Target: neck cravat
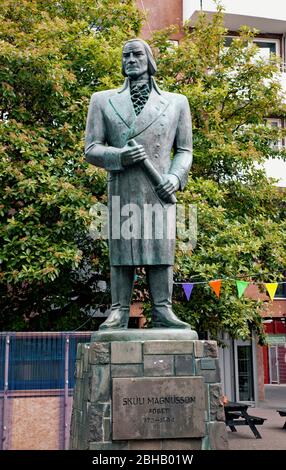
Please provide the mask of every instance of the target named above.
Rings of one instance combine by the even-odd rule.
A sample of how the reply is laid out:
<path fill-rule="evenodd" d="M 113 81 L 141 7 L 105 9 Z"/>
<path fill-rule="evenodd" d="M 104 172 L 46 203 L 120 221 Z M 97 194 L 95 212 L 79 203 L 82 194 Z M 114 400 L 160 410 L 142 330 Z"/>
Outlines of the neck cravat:
<path fill-rule="evenodd" d="M 148 83 L 144 82 L 145 83 L 137 83 L 133 85 L 131 83 L 131 100 L 132 100 L 135 113 L 138 116 L 143 109 L 149 97 L 150 93 L 150 88 Z"/>

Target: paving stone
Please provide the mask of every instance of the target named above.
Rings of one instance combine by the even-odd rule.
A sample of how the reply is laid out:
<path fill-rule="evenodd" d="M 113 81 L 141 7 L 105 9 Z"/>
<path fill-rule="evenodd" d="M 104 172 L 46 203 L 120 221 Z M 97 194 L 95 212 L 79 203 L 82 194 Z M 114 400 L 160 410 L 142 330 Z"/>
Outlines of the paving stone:
<path fill-rule="evenodd" d="M 210 420 L 213 421 L 215 420 L 220 421 L 225 421 L 224 406 L 223 407 L 222 396 L 222 392 L 220 384 L 210 384 L 209 386 L 210 408 Z"/>
<path fill-rule="evenodd" d="M 200 340 L 195 340 L 194 343 L 194 351 L 195 357 L 203 357 L 204 355 L 204 341 Z"/>
<path fill-rule="evenodd" d="M 79 360 L 76 360 L 75 367 L 75 371 L 74 376 L 76 379 L 83 378 L 83 361 Z"/>
<path fill-rule="evenodd" d="M 89 343 L 84 343 L 82 348 L 83 356 L 83 372 L 88 371 L 89 365 Z"/>
<path fill-rule="evenodd" d="M 202 444 L 202 439 L 167 439 L 162 441 L 162 450 L 201 450 Z"/>
<path fill-rule="evenodd" d="M 194 359 L 192 354 L 180 354 L 174 356 L 175 362 L 175 374 L 179 376 L 180 375 L 185 375 L 189 376 L 194 374 Z"/>
<path fill-rule="evenodd" d="M 209 395 L 209 384 L 205 383 L 205 409 L 206 416 L 205 418 L 207 422 L 210 418 L 210 412 Z"/>
<path fill-rule="evenodd" d="M 110 397 L 111 388 L 110 381 L 110 369 L 109 365 L 91 365 L 90 391 L 91 389 L 90 396 L 90 401 L 93 403 L 99 401 L 109 401 Z"/>
<path fill-rule="evenodd" d="M 98 405 L 91 405 L 89 409 L 87 426 L 89 435 L 89 441 L 103 441 L 104 433 L 103 421 L 104 421 L 103 417 L 104 413 L 104 405 L 96 404 Z"/>
<path fill-rule="evenodd" d="M 144 354 L 192 354 L 193 352 L 194 344 L 194 340 L 186 341 L 170 341 L 166 340 L 164 341 L 147 341 L 143 343 L 143 348 Z"/>
<path fill-rule="evenodd" d="M 111 343 L 111 360 L 112 364 L 123 364 L 138 363 L 142 362 L 142 343 L 133 341 L 115 341 Z"/>
<path fill-rule="evenodd" d="M 205 359 L 196 359 L 196 375 L 201 376 L 203 376 L 206 383 L 216 383 L 220 381 L 220 372 L 219 363 L 218 359 L 214 359 L 211 361 L 214 361 L 212 366 L 212 368 L 214 364 L 214 369 L 210 369 L 202 368 L 201 365 L 201 361 L 205 361 L 203 360 Z M 203 362 L 203 367 L 205 367 L 205 363 Z"/>
<path fill-rule="evenodd" d="M 110 343 L 96 343 L 96 342 L 90 344 L 89 353 L 89 363 L 92 364 L 108 364 L 110 361 Z"/>
<path fill-rule="evenodd" d="M 111 420 L 110 418 L 106 418 L 104 419 L 103 420 L 103 440 L 104 442 L 111 441 Z"/>
<path fill-rule="evenodd" d="M 121 365 L 112 365 L 111 368 L 111 373 L 112 377 L 139 377 L 143 376 L 143 364 L 125 364 Z"/>
<path fill-rule="evenodd" d="M 162 449 L 161 445 L 162 441 L 159 439 L 154 440 L 150 439 L 151 440 L 132 440 L 128 441 L 128 450 L 160 450 Z"/>
<path fill-rule="evenodd" d="M 218 350 L 217 343 L 216 341 L 206 340 L 208 341 L 204 341 L 204 356 L 214 357 L 214 358 L 218 357 Z"/>
<path fill-rule="evenodd" d="M 110 450 L 127 450 L 128 448 L 128 442 L 126 441 L 119 441 L 115 442 L 90 442 L 89 445 L 89 450 L 107 451 Z M 97 456 L 93 457 L 96 458 L 96 457 Z"/>
<path fill-rule="evenodd" d="M 212 450 L 210 446 L 210 440 L 208 435 L 206 435 L 206 436 L 202 438 L 202 445 L 201 450 Z"/>
<path fill-rule="evenodd" d="M 174 375 L 174 357 L 171 355 L 145 355 L 144 358 L 144 376 L 169 376 Z"/>
<path fill-rule="evenodd" d="M 209 434 L 209 438 L 210 446 L 212 450 L 227 450 L 228 448 L 228 443 L 226 427 L 224 422 L 211 422 L 208 424 Z"/>

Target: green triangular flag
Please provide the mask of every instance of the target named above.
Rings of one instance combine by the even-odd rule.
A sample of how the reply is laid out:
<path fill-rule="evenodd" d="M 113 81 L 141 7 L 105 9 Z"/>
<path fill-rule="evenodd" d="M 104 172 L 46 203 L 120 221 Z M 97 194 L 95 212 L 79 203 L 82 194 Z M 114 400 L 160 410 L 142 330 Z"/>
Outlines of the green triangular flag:
<path fill-rule="evenodd" d="M 249 282 L 243 281 L 238 281 L 237 279 L 236 284 L 238 293 L 238 297 L 241 298 L 244 292 L 248 286 L 249 284 Z"/>

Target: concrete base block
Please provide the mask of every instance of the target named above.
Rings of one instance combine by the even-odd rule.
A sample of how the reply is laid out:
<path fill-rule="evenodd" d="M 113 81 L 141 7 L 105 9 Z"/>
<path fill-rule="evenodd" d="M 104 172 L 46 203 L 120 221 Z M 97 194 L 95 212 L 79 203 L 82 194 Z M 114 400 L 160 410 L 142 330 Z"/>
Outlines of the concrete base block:
<path fill-rule="evenodd" d="M 217 347 L 214 341 L 199 341 L 193 330 L 177 330 L 177 340 L 171 330 L 150 330 L 145 337 L 141 330 L 117 331 L 114 336 L 109 332 L 96 332 L 92 337 L 97 339 L 89 344 L 80 344 L 78 348 L 76 368 L 76 383 L 73 404 L 70 441 L 70 449 L 104 450 L 203 450 L 227 448 L 227 435 L 224 420 L 221 396 L 220 375 L 217 356 Z M 140 435 L 133 433 L 132 426 L 140 428 Z"/>

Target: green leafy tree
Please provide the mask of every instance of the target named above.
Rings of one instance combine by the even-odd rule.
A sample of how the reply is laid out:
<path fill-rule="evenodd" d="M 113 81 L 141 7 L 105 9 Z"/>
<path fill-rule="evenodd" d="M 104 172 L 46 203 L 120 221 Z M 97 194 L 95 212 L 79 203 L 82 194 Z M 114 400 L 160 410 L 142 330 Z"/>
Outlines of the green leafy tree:
<path fill-rule="evenodd" d="M 2 329 L 71 329 L 85 325 L 95 305 L 108 306 L 109 294 L 103 294 L 99 281 L 108 280 L 108 249 L 105 241 L 91 241 L 86 234 L 90 221 L 89 209 L 96 202 L 106 202 L 105 172 L 85 164 L 83 154 L 83 135 L 88 102 L 92 92 L 114 87 L 121 83 L 120 60 L 122 42 L 140 31 L 141 16 L 132 1 L 106 0 L 62 0 L 46 2 L 38 0 L 4 1 L 0 16 L 1 125 L 0 129 L 1 161 L 1 285 L 2 291 L 0 323 Z M 284 132 L 265 125 L 265 116 L 285 116 L 275 59 L 267 63 L 257 59 L 255 46 L 250 46 L 254 33 L 244 28 L 227 49 L 224 42 L 223 14 L 219 11 L 210 22 L 202 15 L 192 32 L 187 27 L 185 38 L 177 48 L 169 44 L 170 31 L 158 33 L 154 38 L 153 44 L 157 50 L 158 80 L 164 89 L 185 94 L 189 100 L 193 117 L 194 143 L 194 164 L 187 188 L 179 197 L 179 203 L 196 204 L 198 213 L 198 240 L 194 249 L 185 250 L 186 244 L 178 244 L 176 263 L 176 280 L 208 281 L 217 278 L 240 278 L 251 281 L 275 281 L 285 264 L 286 229 L 284 195 L 266 177 L 261 165 L 270 155 L 285 158 L 285 152 L 276 150 L 273 144 Z M 190 322 L 199 332 L 209 331 L 214 338 L 219 330 L 227 331 L 234 337 L 247 338 L 254 327 L 263 341 L 261 314 L 263 303 L 246 298 L 238 299 L 233 282 L 223 283 L 221 298 L 217 300 L 207 285 L 196 286 L 189 304 L 184 299 L 180 288 L 175 287 L 175 310 L 184 319 Z M 144 285 L 139 277 L 138 288 L 145 294 Z M 89 321 L 88 328 L 97 326 Z"/>
<path fill-rule="evenodd" d="M 1 306 L 0 321 L 1 329 L 62 329 L 76 327 L 85 319 L 85 308 L 102 302 L 102 295 L 94 285 L 103 274 L 107 265 L 107 248 L 104 242 L 91 244 L 86 234 L 90 221 L 89 209 L 97 201 L 106 201 L 105 173 L 88 165 L 84 161 L 83 138 L 88 102 L 93 91 L 117 86 L 122 80 L 120 69 L 121 46 L 125 40 L 136 35 L 140 27 L 141 17 L 133 0 L 55 0 L 2 0 L 0 16 L 0 81 L 1 85 L 0 144 L 1 149 L 0 182 L 1 290 Z"/>
<path fill-rule="evenodd" d="M 185 37 L 178 47 L 170 45 L 168 40 L 171 30 L 160 32 L 155 35 L 153 43 L 158 52 L 158 78 L 163 88 L 182 93 L 188 97 L 193 118 L 194 158 L 193 168 L 187 188 L 180 196 L 180 203 L 197 205 L 198 231 L 197 244 L 193 250 L 184 250 L 184 244 L 178 245 L 176 264 L 177 280 L 207 281 L 222 278 L 241 279 L 255 283 L 281 281 L 286 262 L 285 192 L 274 185 L 272 180 L 267 179 L 263 166 L 267 158 L 274 157 L 285 159 L 285 150 L 277 149 L 275 142 L 285 136 L 285 131 L 271 128 L 266 121 L 267 116 L 285 116 L 285 107 L 279 79 L 279 60 L 273 56 L 269 62 L 258 58 L 257 47 L 252 41 L 256 32 L 243 27 L 228 47 L 224 46 L 227 31 L 223 25 L 223 13 L 220 8 L 210 22 L 203 13 L 193 29 L 186 27 Z M 191 302 L 186 302 L 180 288 L 176 288 L 176 312 L 200 331 L 209 331 L 215 338 L 219 330 L 228 332 L 234 337 L 247 338 L 253 329 L 257 331 L 262 343 L 264 339 L 261 313 L 264 306 L 262 301 L 237 296 L 235 281 L 223 282 L 220 299 L 216 298 L 207 283 L 194 286 Z"/>

